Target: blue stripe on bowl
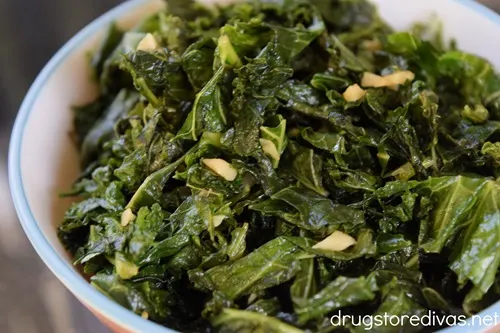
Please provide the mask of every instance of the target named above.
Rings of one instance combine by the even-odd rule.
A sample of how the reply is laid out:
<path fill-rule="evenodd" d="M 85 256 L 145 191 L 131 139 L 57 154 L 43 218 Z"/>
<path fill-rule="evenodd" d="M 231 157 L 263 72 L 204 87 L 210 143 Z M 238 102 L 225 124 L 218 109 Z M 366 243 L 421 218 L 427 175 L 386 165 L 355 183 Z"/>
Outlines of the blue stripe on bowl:
<path fill-rule="evenodd" d="M 82 42 L 108 25 L 124 14 L 144 4 L 150 0 L 130 0 L 116 7 L 94 21 L 82 30 L 61 48 L 43 69 L 34 82 L 23 102 L 16 119 L 11 138 L 9 153 L 9 182 L 15 207 L 25 232 L 37 253 L 54 274 L 79 298 L 107 317 L 129 330 L 139 333 L 175 333 L 175 331 L 146 320 L 119 305 L 92 287 L 85 281 L 63 257 L 52 248 L 39 228 L 30 208 L 25 194 L 20 166 L 21 148 L 25 126 L 30 115 L 33 106 L 42 88 L 58 67 Z M 488 20 L 500 26 L 500 15 L 473 0 L 452 0 L 483 16 Z M 467 325 L 460 327 L 450 327 L 440 332 L 448 333 L 461 333 L 478 332 L 479 326 L 472 327 Z M 500 301 L 480 313 L 481 316 L 500 314 Z"/>

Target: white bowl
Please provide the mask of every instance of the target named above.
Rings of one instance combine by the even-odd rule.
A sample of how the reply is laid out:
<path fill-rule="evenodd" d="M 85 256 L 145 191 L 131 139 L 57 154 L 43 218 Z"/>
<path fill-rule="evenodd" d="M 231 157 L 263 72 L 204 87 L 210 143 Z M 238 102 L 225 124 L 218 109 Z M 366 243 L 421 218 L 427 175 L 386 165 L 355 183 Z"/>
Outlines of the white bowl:
<path fill-rule="evenodd" d="M 70 202 L 57 196 L 59 192 L 69 188 L 79 173 L 77 151 L 68 138 L 72 127 L 72 113 L 69 106 L 85 103 L 93 99 L 96 93 L 90 79 L 90 71 L 87 61 L 87 53 L 97 46 L 109 25 L 114 21 L 124 28 L 132 26 L 146 16 L 160 9 L 164 5 L 162 0 L 131 0 L 117 7 L 99 18 L 76 35 L 56 54 L 39 75 L 26 96 L 16 120 L 11 139 L 9 157 L 9 179 L 15 206 L 24 229 L 35 249 L 49 268 L 78 299 L 116 332 L 133 332 L 164 333 L 173 331 L 144 319 L 125 309 L 90 286 L 72 265 L 70 258 L 57 238 L 56 228 Z M 414 21 L 424 21 L 436 13 L 444 25 L 444 37 L 456 39 L 460 48 L 488 59 L 500 69 L 500 43 L 496 43 L 500 34 L 500 16 L 479 4 L 469 0 L 373 0 L 379 7 L 381 15 L 397 30 L 407 29 Z M 456 333 L 475 332 L 486 330 L 486 326 L 479 326 L 476 321 L 475 326 L 455 327 L 445 330 Z M 493 315 L 500 312 L 500 302 L 481 312 L 481 315 Z"/>

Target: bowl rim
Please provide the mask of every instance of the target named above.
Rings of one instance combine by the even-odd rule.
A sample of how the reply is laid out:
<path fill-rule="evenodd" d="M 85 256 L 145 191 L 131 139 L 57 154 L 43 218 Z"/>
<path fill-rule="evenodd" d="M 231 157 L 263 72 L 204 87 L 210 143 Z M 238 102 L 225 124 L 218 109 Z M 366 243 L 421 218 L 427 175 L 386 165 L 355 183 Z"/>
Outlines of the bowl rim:
<path fill-rule="evenodd" d="M 64 61 L 85 41 L 126 13 L 147 3 L 152 0 L 128 0 L 105 13 L 86 26 L 60 48 L 38 75 L 29 89 L 23 101 L 16 117 L 9 144 L 8 162 L 9 184 L 14 205 L 23 229 L 33 247 L 45 264 L 60 281 L 79 299 L 102 315 L 125 328 L 134 332 L 163 333 L 177 333 L 173 330 L 145 319 L 120 305 L 94 288 L 53 248 L 45 237 L 36 220 L 31 210 L 25 193 L 21 170 L 21 149 L 23 141 L 25 126 L 30 116 L 34 104 L 37 100 L 45 84 Z M 484 5 L 472 0 L 449 0 L 457 3 L 482 16 L 500 27 L 500 15 Z M 480 316 L 493 316 L 500 312 L 500 302 L 497 302 L 479 313 Z M 463 333 L 470 332 L 471 326 L 466 325 L 446 328 L 438 332 L 455 333 Z M 472 331 L 476 331 L 477 327 L 473 327 Z"/>

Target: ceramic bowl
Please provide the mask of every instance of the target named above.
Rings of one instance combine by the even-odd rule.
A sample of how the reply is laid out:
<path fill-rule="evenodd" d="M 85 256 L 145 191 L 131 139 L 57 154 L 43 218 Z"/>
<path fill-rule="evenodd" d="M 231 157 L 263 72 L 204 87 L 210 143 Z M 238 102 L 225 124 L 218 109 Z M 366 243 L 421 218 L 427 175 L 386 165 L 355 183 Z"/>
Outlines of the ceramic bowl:
<path fill-rule="evenodd" d="M 77 298 L 107 325 L 117 332 L 167 333 L 173 331 L 146 320 L 125 309 L 90 286 L 72 265 L 71 259 L 57 239 L 56 228 L 70 202 L 57 196 L 59 192 L 69 188 L 79 173 L 78 164 L 78 153 L 68 137 L 72 127 L 72 113 L 69 107 L 91 101 L 97 93 L 90 79 L 90 69 L 88 65 L 88 52 L 97 47 L 108 26 L 115 21 L 123 28 L 129 28 L 148 15 L 160 9 L 164 5 L 162 0 L 131 0 L 119 6 L 97 19 L 71 39 L 50 61 L 39 75 L 26 96 L 16 120 L 11 139 L 9 158 L 9 179 L 14 203 L 22 225 L 33 246 L 48 267 Z M 413 22 L 427 20 L 435 13 L 443 23 L 445 38 L 455 38 L 460 48 L 489 59 L 496 67 L 500 69 L 500 43 L 495 42 L 500 34 L 500 16 L 471 0 L 373 0 L 379 7 L 381 15 L 397 30 L 408 29 Z M 458 333 L 486 331 L 488 327 L 481 327 L 477 325 L 450 328 L 449 332 Z M 500 302 L 483 311 L 482 315 L 492 315 L 500 310 Z"/>

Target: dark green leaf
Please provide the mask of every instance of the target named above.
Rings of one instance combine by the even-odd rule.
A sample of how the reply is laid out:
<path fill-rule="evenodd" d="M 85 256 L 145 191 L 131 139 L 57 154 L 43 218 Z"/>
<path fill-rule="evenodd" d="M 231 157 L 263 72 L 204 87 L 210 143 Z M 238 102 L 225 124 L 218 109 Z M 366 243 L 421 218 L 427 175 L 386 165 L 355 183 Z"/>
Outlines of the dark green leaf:
<path fill-rule="evenodd" d="M 269 317 L 265 315 L 253 312 L 233 309 L 224 309 L 221 314 L 216 317 L 211 321 L 214 326 L 219 328 L 219 332 L 224 333 L 236 332 L 247 333 L 267 332 L 272 333 L 302 333 L 303 331 L 297 328 L 272 317 Z"/>
<path fill-rule="evenodd" d="M 303 253 L 298 246 L 282 237 L 278 237 L 262 246 L 246 256 L 238 260 L 223 265 L 217 266 L 205 272 L 195 270 L 190 272 L 190 280 L 199 288 L 222 292 L 229 298 L 234 299 L 240 296 L 249 294 L 263 290 L 290 280 L 300 269 L 298 258 Z"/>
<path fill-rule="evenodd" d="M 289 223 L 325 236 L 340 228 L 350 230 L 355 226 L 365 223 L 363 212 L 343 205 L 333 203 L 331 200 L 317 194 L 313 191 L 297 187 L 289 187 L 275 194 L 268 200 L 251 205 L 250 209 L 255 210 L 267 215 L 279 216 Z"/>
<path fill-rule="evenodd" d="M 224 94 L 221 90 L 220 84 L 224 74 L 224 67 L 220 67 L 217 71 L 196 96 L 192 111 L 189 113 L 187 118 L 177 135 L 175 138 L 188 139 L 196 141 L 203 131 L 216 132 L 222 132 L 226 127 L 227 122 L 226 113 L 226 108 L 224 105 Z"/>
<path fill-rule="evenodd" d="M 373 276 L 354 278 L 350 278 L 339 276 L 333 281 L 308 300 L 302 309 L 297 309 L 298 319 L 300 323 L 305 323 L 313 319 L 321 317 L 334 310 L 343 308 L 348 306 L 357 305 L 374 299 L 376 295 L 375 292 L 379 289 Z"/>
<path fill-rule="evenodd" d="M 94 123 L 83 140 L 81 147 L 81 157 L 82 163 L 85 167 L 96 155 L 104 142 L 111 139 L 114 133 L 113 131 L 115 123 L 129 112 L 139 100 L 139 95 L 135 92 L 133 92 L 123 89 L 116 97 L 110 106 L 103 113 L 102 117 Z"/>
<path fill-rule="evenodd" d="M 188 77 L 195 91 L 198 92 L 209 82 L 213 75 L 213 67 L 215 44 L 211 38 L 204 38 L 190 45 L 182 55 L 182 66 Z"/>
<path fill-rule="evenodd" d="M 302 147 L 296 144 L 291 144 L 289 149 L 291 166 L 291 173 L 302 185 L 310 189 L 323 196 L 327 196 L 328 192 L 324 189 L 322 177 L 323 167 L 323 161 L 321 157 L 315 154 L 313 150 Z"/>

